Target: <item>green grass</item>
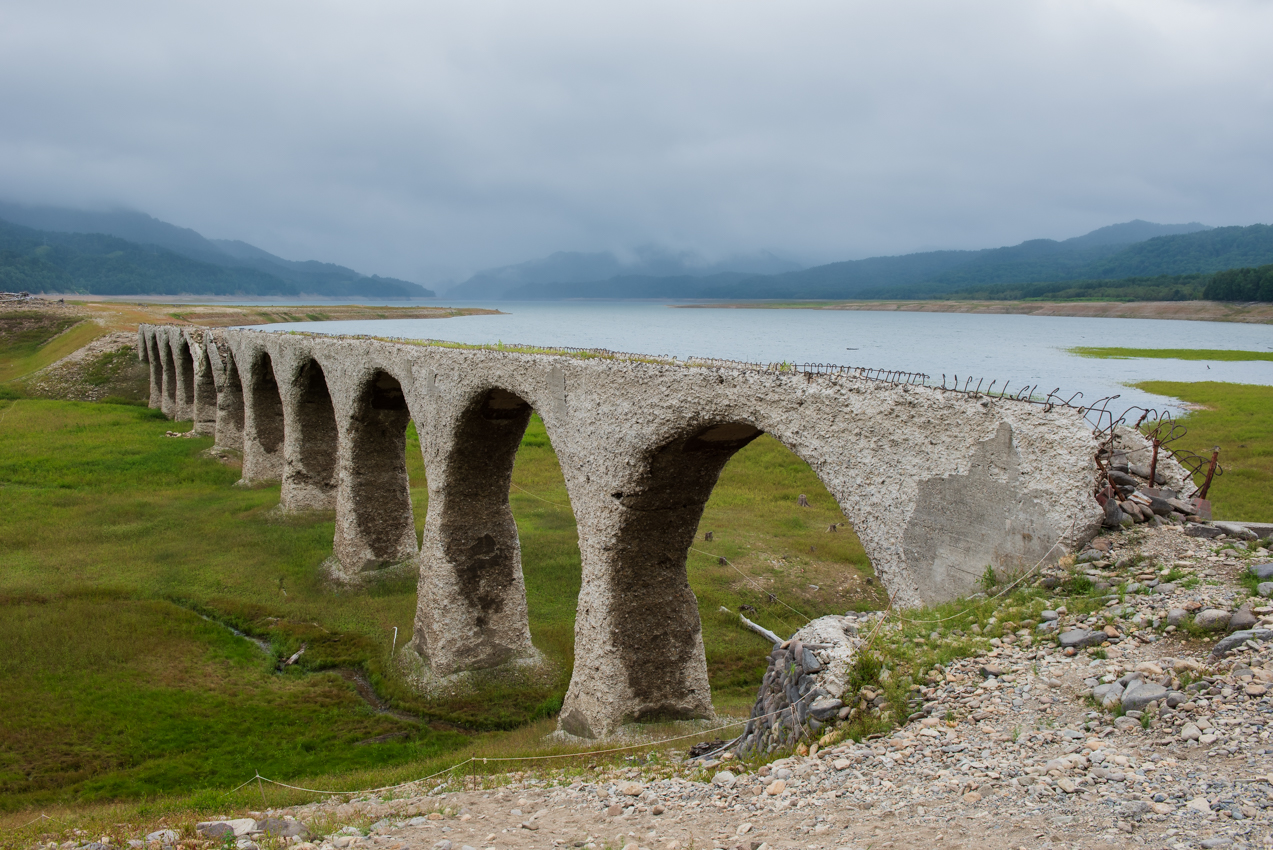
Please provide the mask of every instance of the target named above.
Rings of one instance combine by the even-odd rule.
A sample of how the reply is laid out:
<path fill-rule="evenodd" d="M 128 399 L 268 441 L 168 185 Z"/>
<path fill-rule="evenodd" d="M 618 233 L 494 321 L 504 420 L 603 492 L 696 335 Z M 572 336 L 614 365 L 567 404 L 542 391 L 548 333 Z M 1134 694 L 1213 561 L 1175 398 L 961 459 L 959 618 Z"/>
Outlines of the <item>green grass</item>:
<path fill-rule="evenodd" d="M 532 420 L 515 466 L 511 503 L 521 537 L 533 639 L 564 670 L 560 679 L 533 687 L 495 685 L 464 697 L 427 701 L 411 693 L 392 671 L 388 654 L 395 625 L 400 646 L 410 637 L 416 598 L 413 579 L 390 582 L 363 592 L 335 591 L 321 579 L 320 566 L 331 552 L 332 516 L 284 517 L 277 515 L 278 487 L 235 488 L 239 471 L 202 456 L 210 438 L 165 438 L 172 423 L 146 408 L 21 398 L 0 403 L 0 645 L 20 647 L 4 661 L 0 724 L 0 810 L 46 803 L 128 798 L 237 784 L 257 770 L 282 780 L 381 769 L 412 763 L 453 749 L 475 731 L 517 728 L 557 710 L 568 679 L 580 569 L 577 534 L 559 466 L 538 417 Z M 746 709 L 763 672 L 767 644 L 717 608 L 753 604 L 753 618 L 788 634 L 804 621 L 754 589 L 715 556 L 726 555 L 767 590 L 812 617 L 878 600 L 861 546 L 847 527 L 829 534 L 825 527 L 844 518 L 810 469 L 769 437 L 740 452 L 726 469 L 703 519 L 717 539 L 690 558 L 691 584 L 700 598 L 710 675 L 724 709 Z M 425 716 L 440 732 L 373 713 L 332 670 L 359 669 L 394 706 Z M 418 527 L 423 525 L 428 496 L 418 443 L 410 431 L 407 455 Z M 270 642 L 269 656 L 199 613 Z M 272 673 L 276 662 L 304 643 L 308 650 L 286 675 Z M 408 736 L 385 743 L 356 743 L 396 731 Z M 807 493 L 813 508 L 796 507 L 798 494 Z"/>
<path fill-rule="evenodd" d="M 7 382 L 47 366 L 84 346 L 103 333 L 103 329 L 94 322 L 83 321 L 78 317 L 68 317 L 36 312 L 0 313 L 0 383 Z"/>
<path fill-rule="evenodd" d="M 1231 362 L 1254 361 L 1273 361 L 1273 351 L 1260 352 L 1252 351 L 1209 349 L 1151 349 L 1112 347 L 1074 347 L 1066 350 L 1081 357 L 1104 359 L 1133 359 L 1137 358 L 1156 359 L 1175 359 L 1197 361 L 1224 361 Z"/>
<path fill-rule="evenodd" d="M 1175 444 L 1209 458 L 1213 446 L 1221 446 L 1220 461 L 1225 473 L 1215 479 L 1209 492 L 1215 518 L 1264 522 L 1273 521 L 1273 387 L 1215 382 L 1181 382 L 1152 381 L 1135 384 L 1138 388 L 1159 395 L 1173 397 L 1198 406 L 1181 420 L 1189 432 Z M 1196 483 L 1202 484 L 1202 476 L 1196 476 Z"/>

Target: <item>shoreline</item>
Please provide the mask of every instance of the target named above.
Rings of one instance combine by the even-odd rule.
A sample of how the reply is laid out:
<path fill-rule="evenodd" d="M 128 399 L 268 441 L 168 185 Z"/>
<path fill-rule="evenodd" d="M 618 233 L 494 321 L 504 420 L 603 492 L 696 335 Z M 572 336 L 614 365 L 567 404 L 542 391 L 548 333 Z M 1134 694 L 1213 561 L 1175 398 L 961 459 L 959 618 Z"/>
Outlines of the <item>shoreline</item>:
<path fill-rule="evenodd" d="M 1131 318 L 1273 324 L 1273 304 L 1202 301 L 1128 302 L 1032 302 L 1014 301 L 908 300 L 850 301 L 772 301 L 681 304 L 671 306 L 682 309 L 793 309 L 947 313 L 1028 315 L 1097 318 Z"/>

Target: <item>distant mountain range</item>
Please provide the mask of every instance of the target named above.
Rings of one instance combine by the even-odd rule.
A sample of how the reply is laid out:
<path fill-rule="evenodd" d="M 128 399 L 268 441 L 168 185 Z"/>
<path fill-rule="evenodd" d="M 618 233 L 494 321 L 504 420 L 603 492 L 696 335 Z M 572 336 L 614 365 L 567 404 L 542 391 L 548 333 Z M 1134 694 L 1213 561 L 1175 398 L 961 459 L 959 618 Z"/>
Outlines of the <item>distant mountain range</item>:
<path fill-rule="evenodd" d="M 763 273 L 751 269 L 699 266 L 691 272 L 666 265 L 659 270 L 633 263 L 610 275 L 617 263 L 612 255 L 564 254 L 478 274 L 448 292 L 450 296 L 522 300 L 574 298 L 819 299 L 925 298 L 951 296 L 998 287 L 1066 281 L 1091 281 L 1199 274 L 1273 263 L 1273 227 L 1266 225 L 1214 228 L 1197 223 L 1163 225 L 1139 220 L 1100 228 L 1085 235 L 1061 241 L 1041 239 L 1001 248 L 964 251 L 935 251 L 834 263 L 805 269 Z"/>
<path fill-rule="evenodd" d="M 288 261 L 241 241 L 209 240 L 193 230 L 173 225 L 135 211 L 96 212 L 0 202 L 0 291 L 134 295 L 233 295 L 404 298 L 434 297 L 433 291 L 408 281 L 365 275 L 339 265 L 312 261 Z"/>
<path fill-rule="evenodd" d="M 1129 287 L 1143 297 L 1160 291 L 1177 298 L 1197 297 L 1207 283 L 1202 277 L 1219 271 L 1273 264 L 1273 227 L 1266 225 L 1213 228 L 1197 223 L 1167 225 L 1135 220 L 1062 241 L 1039 239 L 994 249 L 934 251 L 832 263 L 808 268 L 765 251 L 711 263 L 696 254 L 646 246 L 623 258 L 613 253 L 558 252 L 544 258 L 478 272 L 446 292 L 448 298 L 480 300 L 613 299 L 907 299 L 941 297 L 1033 297 L 1049 292 L 1108 296 Z M 96 212 L 0 202 L 0 290 L 131 295 L 233 295 L 409 298 L 434 297 L 433 291 L 407 281 L 366 275 L 336 264 L 286 260 L 241 241 L 211 239 L 136 211 Z"/>
<path fill-rule="evenodd" d="M 675 252 L 655 246 L 643 246 L 635 250 L 630 259 L 621 259 L 612 252 L 585 253 L 579 252 L 558 252 L 544 258 L 478 272 L 463 282 L 447 290 L 447 297 L 469 299 L 509 299 L 551 297 L 673 297 L 659 293 L 648 295 L 613 294 L 606 295 L 544 294 L 565 286 L 563 291 L 573 293 L 578 286 L 596 287 L 598 291 L 628 291 L 634 286 L 641 288 L 637 281 L 712 278 L 722 274 L 731 275 L 730 280 L 760 275 L 773 275 L 800 270 L 802 265 L 767 252 L 736 256 L 712 264 L 693 252 Z"/>

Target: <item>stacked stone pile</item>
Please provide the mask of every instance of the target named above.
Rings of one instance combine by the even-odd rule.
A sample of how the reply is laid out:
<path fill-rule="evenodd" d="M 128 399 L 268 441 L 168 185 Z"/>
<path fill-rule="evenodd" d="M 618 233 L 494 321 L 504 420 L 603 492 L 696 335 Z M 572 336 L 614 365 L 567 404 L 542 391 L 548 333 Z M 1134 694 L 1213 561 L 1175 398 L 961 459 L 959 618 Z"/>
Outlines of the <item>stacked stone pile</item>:
<path fill-rule="evenodd" d="M 1130 429 L 1119 427 L 1111 448 L 1102 450 L 1098 458 L 1107 465 L 1109 488 L 1097 494 L 1097 499 L 1105 510 L 1104 526 L 1108 528 L 1128 527 L 1140 523 L 1201 523 L 1211 518 L 1206 502 L 1183 495 L 1194 490 L 1192 482 L 1184 469 L 1162 448 L 1155 462 L 1151 449 L 1141 436 Z"/>
<path fill-rule="evenodd" d="M 816 739 L 827 724 L 847 718 L 853 709 L 842 702 L 855 652 L 872 625 L 879 620 L 879 613 L 859 614 L 850 613 L 843 616 L 826 616 L 813 621 L 788 640 L 774 648 L 750 718 L 733 750 L 744 759 L 781 750 L 791 751 L 803 738 Z"/>

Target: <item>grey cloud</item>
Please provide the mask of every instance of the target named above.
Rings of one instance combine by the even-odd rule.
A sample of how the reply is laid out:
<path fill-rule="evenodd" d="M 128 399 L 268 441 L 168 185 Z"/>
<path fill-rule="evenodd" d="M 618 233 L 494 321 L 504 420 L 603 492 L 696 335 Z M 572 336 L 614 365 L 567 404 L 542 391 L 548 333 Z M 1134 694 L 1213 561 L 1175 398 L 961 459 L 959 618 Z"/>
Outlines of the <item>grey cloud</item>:
<path fill-rule="evenodd" d="M 1062 238 L 1131 218 L 1223 224 L 1269 221 L 1273 195 L 1273 58 L 1266 49 L 1273 5 L 1253 2 L 793 2 L 728 3 L 275 3 L 9 2 L 0 43 L 0 196 L 32 202 L 131 206 L 212 237 L 244 239 L 283 256 L 321 259 L 423 282 L 564 250 L 600 251 L 657 243 L 714 257 L 765 249 L 815 262 L 935 247 L 985 247 L 1041 236 Z"/>

